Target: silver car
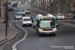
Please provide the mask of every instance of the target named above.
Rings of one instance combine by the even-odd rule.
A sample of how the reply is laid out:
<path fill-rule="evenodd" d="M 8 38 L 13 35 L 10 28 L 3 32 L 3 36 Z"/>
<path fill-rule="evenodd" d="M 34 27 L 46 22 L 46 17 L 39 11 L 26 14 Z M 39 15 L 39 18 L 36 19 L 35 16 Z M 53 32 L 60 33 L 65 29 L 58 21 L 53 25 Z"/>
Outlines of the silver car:
<path fill-rule="evenodd" d="M 19 12 L 20 14 L 25 15 L 25 13 L 23 9 L 20 9 Z"/>
<path fill-rule="evenodd" d="M 20 13 L 16 13 L 15 18 L 16 19 L 22 19 L 22 15 Z"/>
<path fill-rule="evenodd" d="M 56 16 L 57 19 L 65 19 L 65 15 L 64 17 L 63 13 L 58 13 Z"/>

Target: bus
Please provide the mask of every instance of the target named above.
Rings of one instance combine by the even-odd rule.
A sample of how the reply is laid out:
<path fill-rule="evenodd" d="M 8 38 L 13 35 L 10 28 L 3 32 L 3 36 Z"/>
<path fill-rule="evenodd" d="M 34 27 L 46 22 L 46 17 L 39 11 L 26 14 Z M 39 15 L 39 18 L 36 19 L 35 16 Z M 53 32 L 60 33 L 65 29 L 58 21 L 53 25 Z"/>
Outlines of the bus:
<path fill-rule="evenodd" d="M 49 14 L 46 16 L 41 15 L 41 17 L 38 13 L 36 21 L 36 24 L 35 28 L 38 35 L 45 34 L 51 34 L 51 33 L 55 35 L 56 35 L 57 30 L 58 26 L 58 21 L 57 23 L 56 17 L 50 14 L 49 16 Z"/>

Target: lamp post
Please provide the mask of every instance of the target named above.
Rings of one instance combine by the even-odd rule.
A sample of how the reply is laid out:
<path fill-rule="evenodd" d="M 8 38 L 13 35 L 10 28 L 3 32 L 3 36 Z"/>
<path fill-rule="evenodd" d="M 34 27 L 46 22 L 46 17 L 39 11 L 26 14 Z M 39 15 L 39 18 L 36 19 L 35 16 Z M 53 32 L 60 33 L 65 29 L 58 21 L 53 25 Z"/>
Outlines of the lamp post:
<path fill-rule="evenodd" d="M 7 37 L 7 33 L 8 21 L 8 0 L 6 0 L 6 35 Z"/>
<path fill-rule="evenodd" d="M 8 0 L 6 0 L 6 3 L 2 4 L 0 4 L 1 5 L 5 6 L 6 8 L 6 16 L 5 14 L 6 20 L 6 27 L 5 32 L 5 36 L 7 36 L 7 27 L 9 27 L 8 20 Z"/>

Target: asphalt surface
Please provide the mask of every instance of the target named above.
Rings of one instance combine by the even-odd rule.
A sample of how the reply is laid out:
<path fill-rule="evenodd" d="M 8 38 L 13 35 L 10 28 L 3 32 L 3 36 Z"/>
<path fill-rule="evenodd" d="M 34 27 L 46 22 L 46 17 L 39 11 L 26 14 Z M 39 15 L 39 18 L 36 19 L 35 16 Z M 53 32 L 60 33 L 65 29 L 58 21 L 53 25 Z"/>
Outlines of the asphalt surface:
<path fill-rule="evenodd" d="M 4 50 L 12 50 L 12 45 L 16 43 L 18 41 L 22 39 L 26 33 L 27 32 L 23 32 L 25 31 L 21 29 L 17 26 L 16 25 L 16 24 L 23 28 L 24 29 L 28 32 L 28 34 L 26 38 L 26 39 L 21 42 L 16 46 L 17 50 L 75 50 L 75 38 L 74 40 L 75 36 L 75 28 L 73 28 L 60 24 L 58 31 L 56 35 L 57 36 L 52 36 L 51 34 L 49 35 L 43 35 L 40 37 L 37 35 L 35 29 L 32 28 L 32 26 L 28 26 L 22 27 L 22 21 L 20 20 L 15 20 L 14 18 L 16 11 L 17 13 L 19 9 L 22 9 L 29 8 L 31 12 L 31 15 L 36 15 L 34 14 L 43 13 L 36 10 L 30 8 L 30 5 L 18 5 L 18 7 L 13 9 L 16 9 L 14 11 L 10 11 L 9 14 L 9 21 L 11 21 L 16 28 L 21 32 L 21 35 L 19 36 L 20 37 L 15 40 L 6 44 L 3 49 Z"/>

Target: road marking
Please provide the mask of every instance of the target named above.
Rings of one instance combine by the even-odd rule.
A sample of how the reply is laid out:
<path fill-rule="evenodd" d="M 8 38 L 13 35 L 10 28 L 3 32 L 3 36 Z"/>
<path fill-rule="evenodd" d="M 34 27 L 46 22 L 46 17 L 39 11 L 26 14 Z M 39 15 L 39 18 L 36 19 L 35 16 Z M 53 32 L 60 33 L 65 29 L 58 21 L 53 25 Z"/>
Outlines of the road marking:
<path fill-rule="evenodd" d="M 28 34 L 28 32 L 23 28 L 17 24 L 15 25 L 17 26 L 21 29 L 26 32 L 26 33 L 23 38 L 24 39 L 22 39 L 18 41 L 12 46 L 12 50 L 17 50 L 16 46 L 21 42 L 26 39 L 26 38 Z"/>

